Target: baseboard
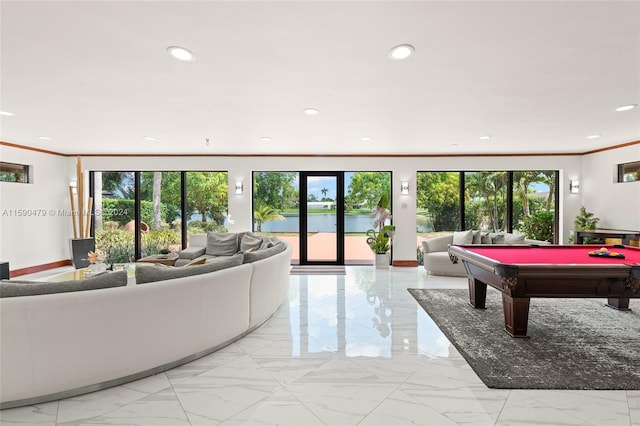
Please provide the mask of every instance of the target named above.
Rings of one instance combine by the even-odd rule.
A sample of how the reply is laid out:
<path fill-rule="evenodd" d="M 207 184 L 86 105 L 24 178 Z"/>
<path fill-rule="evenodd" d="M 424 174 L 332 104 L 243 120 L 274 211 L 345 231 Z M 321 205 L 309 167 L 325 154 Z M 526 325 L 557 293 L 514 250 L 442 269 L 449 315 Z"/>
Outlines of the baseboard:
<path fill-rule="evenodd" d="M 14 278 L 19 276 L 36 273 L 48 270 L 72 265 L 72 261 L 70 259 L 62 260 L 45 264 L 37 265 L 19 269 L 10 270 L 10 278 Z"/>
<path fill-rule="evenodd" d="M 392 266 L 397 267 L 414 267 L 418 266 L 418 261 L 416 260 L 393 260 L 392 265 Z"/>

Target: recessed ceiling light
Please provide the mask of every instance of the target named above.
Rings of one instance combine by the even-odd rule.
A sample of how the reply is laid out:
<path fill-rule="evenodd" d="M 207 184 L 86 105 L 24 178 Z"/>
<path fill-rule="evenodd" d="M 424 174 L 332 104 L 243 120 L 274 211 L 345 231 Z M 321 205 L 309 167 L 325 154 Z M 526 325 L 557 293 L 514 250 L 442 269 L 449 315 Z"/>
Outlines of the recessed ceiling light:
<path fill-rule="evenodd" d="M 492 136 L 490 135 L 484 135 L 478 138 L 481 140 L 486 140 L 491 139 Z"/>
<path fill-rule="evenodd" d="M 171 46 L 166 49 L 170 55 L 176 59 L 186 62 L 191 62 L 195 61 L 195 56 L 190 50 L 177 46 Z"/>
<path fill-rule="evenodd" d="M 305 110 L 304 108 L 304 113 L 308 115 L 315 115 L 319 114 L 319 110 L 315 108 L 306 108 Z"/>
<path fill-rule="evenodd" d="M 45 136 L 37 136 L 38 139 L 45 140 L 51 140 L 52 138 Z"/>
<path fill-rule="evenodd" d="M 268 142 L 272 140 L 272 138 L 270 137 L 264 136 L 259 139 L 264 142 Z"/>
<path fill-rule="evenodd" d="M 7 116 L 13 116 L 14 114 L 10 112 L 2 111 L 0 111 L 0 115 Z"/>
<path fill-rule="evenodd" d="M 155 138 L 150 136 L 146 136 L 142 138 L 145 140 L 150 141 L 154 141 L 157 139 Z"/>
<path fill-rule="evenodd" d="M 587 139 L 596 139 L 602 136 L 599 134 L 593 134 L 588 136 L 587 135 Z"/>
<path fill-rule="evenodd" d="M 372 139 L 373 138 L 368 136 L 364 136 L 360 138 L 362 142 L 363 141 L 371 141 Z"/>
<path fill-rule="evenodd" d="M 414 47 L 408 44 L 402 44 L 392 48 L 389 52 L 390 59 L 399 60 L 405 59 L 412 55 L 414 51 Z"/>
<path fill-rule="evenodd" d="M 615 109 L 618 112 L 628 111 L 633 109 L 637 107 L 637 105 L 635 104 L 630 104 L 628 105 L 621 106 Z"/>

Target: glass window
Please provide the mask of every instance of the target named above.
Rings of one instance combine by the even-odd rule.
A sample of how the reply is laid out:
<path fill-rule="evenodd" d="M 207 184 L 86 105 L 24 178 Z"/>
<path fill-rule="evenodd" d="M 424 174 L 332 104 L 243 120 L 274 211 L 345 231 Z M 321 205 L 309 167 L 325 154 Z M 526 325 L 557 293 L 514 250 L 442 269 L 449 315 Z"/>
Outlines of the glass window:
<path fill-rule="evenodd" d="M 464 177 L 465 189 L 464 187 L 465 209 L 464 229 L 480 230 L 490 232 L 506 231 L 508 227 L 506 211 L 507 203 L 507 172 L 465 172 Z"/>
<path fill-rule="evenodd" d="M 513 216 L 512 220 L 514 232 L 524 234 L 526 238 L 554 242 L 555 224 L 555 205 L 556 171 L 518 171 L 513 173 L 513 202 L 512 206 Z"/>
<path fill-rule="evenodd" d="M 299 172 L 253 172 L 253 231 L 266 235 L 272 234 L 291 243 L 293 249 L 291 263 L 296 264 L 300 263 L 299 246 Z"/>
<path fill-rule="evenodd" d="M 635 162 L 627 163 L 618 165 L 618 182 L 633 182 L 640 181 L 640 161 Z"/>
<path fill-rule="evenodd" d="M 106 255 L 106 263 L 125 263 L 135 261 L 135 237 L 134 233 L 135 201 L 135 172 L 94 172 L 94 226 L 96 249 L 102 250 Z"/>
<path fill-rule="evenodd" d="M 140 186 L 141 209 L 142 257 L 158 254 L 166 254 L 172 252 L 178 252 L 181 248 L 181 172 L 167 172 L 155 171 L 153 172 L 142 172 Z"/>
<path fill-rule="evenodd" d="M 5 182 L 26 183 L 30 183 L 29 176 L 30 166 L 26 165 L 11 163 L 4 162 L 0 162 L 0 181 Z"/>
<path fill-rule="evenodd" d="M 226 232 L 228 223 L 228 172 L 200 171 L 190 171 L 185 173 L 186 179 L 186 186 L 187 210 L 186 215 L 188 235 L 210 232 Z"/>

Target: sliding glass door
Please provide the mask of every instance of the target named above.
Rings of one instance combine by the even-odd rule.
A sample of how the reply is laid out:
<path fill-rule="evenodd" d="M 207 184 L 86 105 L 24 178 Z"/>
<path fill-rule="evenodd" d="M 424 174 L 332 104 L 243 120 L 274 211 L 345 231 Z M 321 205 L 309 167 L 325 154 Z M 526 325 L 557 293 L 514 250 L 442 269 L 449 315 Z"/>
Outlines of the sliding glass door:
<path fill-rule="evenodd" d="M 344 172 L 300 172 L 300 264 L 344 264 Z"/>

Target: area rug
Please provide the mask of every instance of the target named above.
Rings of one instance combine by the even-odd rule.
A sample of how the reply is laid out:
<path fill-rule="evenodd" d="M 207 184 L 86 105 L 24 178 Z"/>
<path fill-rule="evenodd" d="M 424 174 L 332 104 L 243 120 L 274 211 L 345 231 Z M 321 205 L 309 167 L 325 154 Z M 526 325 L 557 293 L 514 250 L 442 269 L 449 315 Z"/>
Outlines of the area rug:
<path fill-rule="evenodd" d="M 531 298 L 528 328 L 528 338 L 512 338 L 504 330 L 501 294 L 496 290 L 487 288 L 487 309 L 474 309 L 468 304 L 468 290 L 442 290 L 408 289 L 413 296 L 467 361 L 483 382 L 490 388 L 523 389 L 640 390 L 640 306 L 637 299 L 631 299 L 631 311 L 618 311 L 604 306 L 606 299 L 553 299 Z"/>
<path fill-rule="evenodd" d="M 344 266 L 336 265 L 294 265 L 291 269 L 291 275 L 345 275 L 346 271 Z"/>

